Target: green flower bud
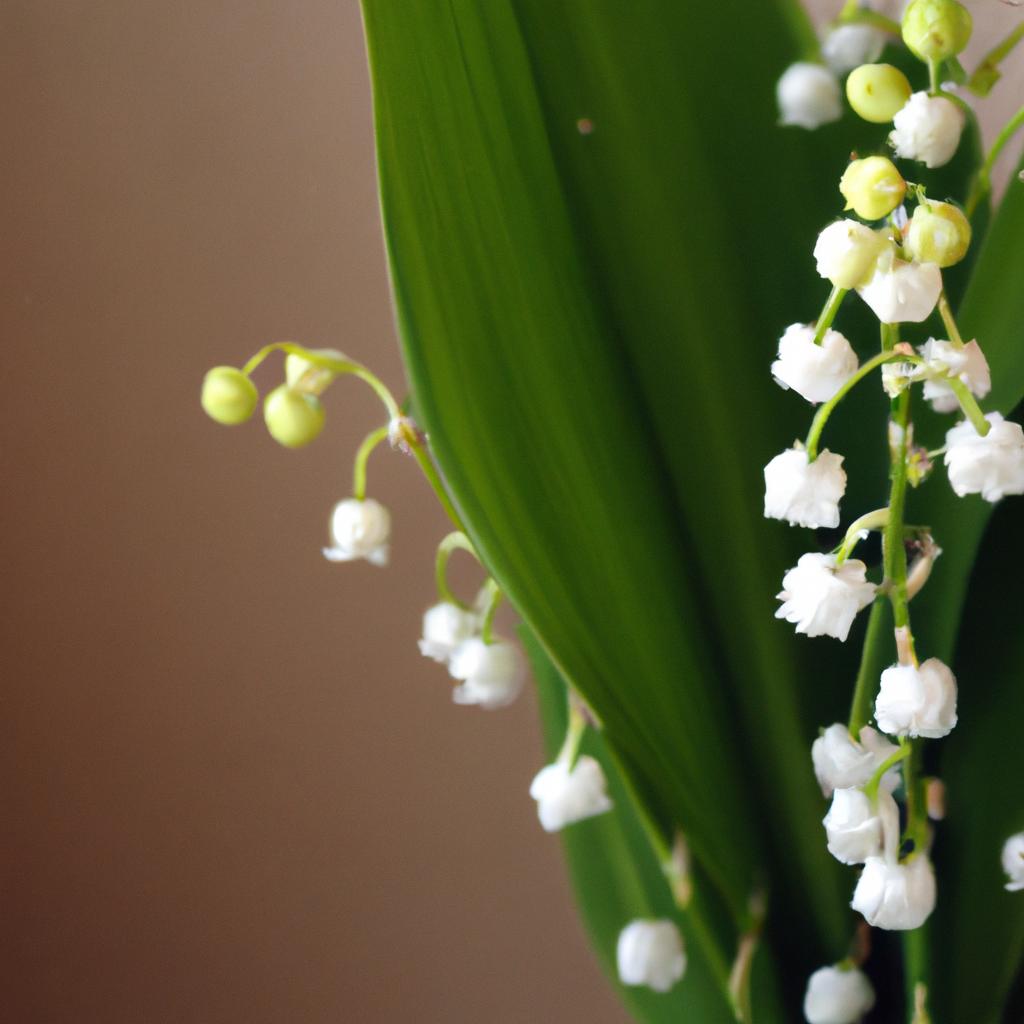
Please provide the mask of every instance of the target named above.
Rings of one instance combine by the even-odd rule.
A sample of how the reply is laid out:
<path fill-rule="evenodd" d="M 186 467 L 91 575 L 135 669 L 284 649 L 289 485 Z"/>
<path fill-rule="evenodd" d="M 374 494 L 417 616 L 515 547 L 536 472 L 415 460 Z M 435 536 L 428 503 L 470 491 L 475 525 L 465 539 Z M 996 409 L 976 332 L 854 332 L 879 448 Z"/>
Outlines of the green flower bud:
<path fill-rule="evenodd" d="M 864 64 L 852 71 L 846 80 L 846 95 L 851 106 L 860 117 L 872 123 L 885 123 L 891 121 L 911 96 L 912 88 L 906 76 L 897 68 L 888 64 Z"/>
<path fill-rule="evenodd" d="M 847 201 L 846 209 L 853 209 L 858 216 L 865 220 L 874 221 L 886 216 L 902 203 L 906 192 L 906 183 L 892 162 L 885 157 L 874 156 L 850 162 L 840 181 L 839 190 Z"/>
<path fill-rule="evenodd" d="M 969 247 L 972 231 L 970 223 L 964 213 L 957 206 L 942 202 L 925 201 L 918 205 L 912 217 L 907 231 L 906 246 L 915 261 L 935 263 L 941 268 L 952 266 L 963 259 Z"/>
<path fill-rule="evenodd" d="M 972 17 L 968 10 L 956 0 L 913 0 L 905 11 L 902 22 L 902 36 L 909 49 L 923 61 L 944 61 L 959 53 L 966 47 L 972 33 Z"/>
<path fill-rule="evenodd" d="M 317 397 L 294 390 L 286 384 L 281 384 L 267 395 L 264 404 L 264 417 L 269 433 L 280 444 L 289 448 L 298 448 L 311 443 L 320 433 L 325 423 L 325 411 Z"/>
<path fill-rule="evenodd" d="M 201 403 L 204 410 L 213 420 L 225 425 L 237 425 L 246 421 L 252 416 L 259 398 L 257 390 L 251 380 L 237 368 L 228 366 L 219 366 L 208 371 L 204 378 L 201 395 Z"/>
<path fill-rule="evenodd" d="M 321 395 L 337 376 L 329 369 L 315 364 L 297 353 L 289 353 L 285 360 L 285 375 L 288 386 L 295 390 L 314 395 Z M 314 354 L 338 360 L 346 360 L 341 352 L 331 349 L 309 350 Z"/>

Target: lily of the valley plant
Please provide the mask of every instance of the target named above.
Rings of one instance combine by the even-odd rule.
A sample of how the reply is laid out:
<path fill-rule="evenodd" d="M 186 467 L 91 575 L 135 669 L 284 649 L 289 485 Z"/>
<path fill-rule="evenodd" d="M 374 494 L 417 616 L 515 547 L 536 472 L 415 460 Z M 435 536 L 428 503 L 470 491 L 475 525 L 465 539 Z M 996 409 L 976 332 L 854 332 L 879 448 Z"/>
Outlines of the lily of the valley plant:
<path fill-rule="evenodd" d="M 324 395 L 346 376 L 360 378 L 382 399 L 384 418 L 356 449 L 351 489 L 332 508 L 326 560 L 389 566 L 392 514 L 368 492 L 368 458 L 383 444 L 413 457 L 453 523 L 430 573 L 402 564 L 404 579 L 424 578 L 421 651 L 448 679 L 454 703 L 494 711 L 517 699 L 527 675 L 525 644 L 539 689 L 552 761 L 524 782 L 546 832 L 562 832 L 577 893 L 597 951 L 638 1021 L 992 1023 L 1024 1020 L 1024 780 L 1019 753 L 1024 714 L 1024 646 L 1019 578 L 1024 562 L 1015 496 L 1024 494 L 1024 436 L 1016 410 L 1024 391 L 1024 186 L 1013 174 L 998 205 L 992 197 L 995 163 L 1024 121 L 1023 107 L 983 150 L 974 109 L 995 87 L 1024 30 L 1024 16 L 993 1 L 913 0 L 900 15 L 848 0 L 820 39 L 792 0 L 751 4 L 531 0 L 363 1 L 374 81 L 382 202 L 398 319 L 412 385 L 408 403 L 341 350 L 278 342 L 205 376 L 201 403 L 219 423 L 245 423 L 260 401 L 251 375 L 274 352 L 284 352 L 284 379 L 262 401 L 269 434 L 288 448 L 312 443 L 325 427 Z M 1004 15 L 1007 35 L 970 67 L 964 55 L 975 29 Z M 480 563 L 479 593 L 454 593 L 447 565 L 457 551 Z M 519 640 L 495 632 L 496 611 L 506 596 L 523 619 Z"/>

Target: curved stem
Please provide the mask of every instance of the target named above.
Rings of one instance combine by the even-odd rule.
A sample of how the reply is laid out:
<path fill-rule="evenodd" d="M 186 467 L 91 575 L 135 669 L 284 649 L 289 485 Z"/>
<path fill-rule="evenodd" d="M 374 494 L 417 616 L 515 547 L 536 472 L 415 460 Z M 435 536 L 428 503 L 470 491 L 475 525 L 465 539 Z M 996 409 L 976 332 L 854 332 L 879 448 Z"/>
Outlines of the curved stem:
<path fill-rule="evenodd" d="M 964 343 L 955 320 L 945 289 L 943 289 L 939 296 L 938 307 L 941 318 L 952 342 L 959 348 L 963 347 Z"/>
<path fill-rule="evenodd" d="M 888 522 L 889 514 L 889 508 L 885 507 L 866 514 L 860 517 L 850 525 L 836 554 L 837 564 L 842 564 L 849 556 L 859 541 L 862 533 L 882 527 Z"/>
<path fill-rule="evenodd" d="M 586 717 L 580 704 L 579 699 L 571 688 L 567 688 L 568 714 L 566 734 L 562 745 L 555 761 L 564 764 L 570 771 L 575 764 L 586 726 Z"/>
<path fill-rule="evenodd" d="M 851 705 L 848 730 L 855 739 L 859 739 L 860 732 L 869 722 L 879 677 L 876 654 L 882 641 L 886 618 L 885 602 L 876 597 L 871 609 Z"/>
<path fill-rule="evenodd" d="M 970 218 L 973 214 L 978 204 L 989 192 L 991 188 L 991 172 L 1002 151 L 1016 132 L 1024 125 L 1024 107 L 1021 107 L 1009 120 L 997 137 L 976 176 L 972 185 L 970 193 L 965 206 L 966 215 Z"/>
<path fill-rule="evenodd" d="M 815 333 L 813 341 L 815 345 L 821 345 L 826 332 L 831 326 L 848 291 L 834 285 L 817 321 Z"/>
<path fill-rule="evenodd" d="M 482 625 L 481 636 L 485 644 L 493 643 L 493 627 L 495 615 L 503 597 L 503 593 L 493 578 L 489 578 L 484 586 L 488 592 L 488 599 Z"/>
<path fill-rule="evenodd" d="M 371 452 L 389 435 L 389 427 L 386 425 L 371 432 L 364 440 L 357 451 L 354 462 L 353 477 L 353 496 L 360 501 L 365 500 L 367 485 L 367 463 Z"/>
<path fill-rule="evenodd" d="M 479 562 L 476 552 L 468 538 L 462 531 L 454 531 L 446 536 L 438 546 L 435 561 L 435 580 L 439 596 L 445 601 L 451 603 L 464 610 L 468 610 L 471 606 L 457 597 L 451 590 L 447 581 L 447 565 L 452 554 L 457 550 L 462 550 L 470 554 Z"/>
<path fill-rule="evenodd" d="M 1002 74 L 998 69 L 1001 63 L 1024 37 L 1024 21 L 1022 21 L 998 44 L 984 56 L 968 82 L 968 88 L 977 95 L 986 96 Z"/>
<path fill-rule="evenodd" d="M 988 435 L 991 426 L 970 390 L 958 377 L 951 377 L 946 382 L 953 391 L 957 398 L 962 410 L 980 436 Z"/>
<path fill-rule="evenodd" d="M 909 757 L 911 753 L 911 745 L 908 740 L 902 739 L 898 749 L 877 768 L 874 774 L 864 787 L 864 791 L 873 804 L 877 797 L 878 791 L 882 778 L 894 766 Z"/>

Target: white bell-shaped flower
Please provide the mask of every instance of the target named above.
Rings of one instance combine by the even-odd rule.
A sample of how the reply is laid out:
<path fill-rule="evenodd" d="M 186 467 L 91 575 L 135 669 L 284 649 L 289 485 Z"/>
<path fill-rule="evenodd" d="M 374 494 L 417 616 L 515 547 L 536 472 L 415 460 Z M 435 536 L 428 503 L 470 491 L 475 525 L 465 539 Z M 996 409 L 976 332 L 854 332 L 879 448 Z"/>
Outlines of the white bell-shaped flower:
<path fill-rule="evenodd" d="M 929 658 L 917 667 L 910 665 L 893 665 L 882 672 L 879 690 L 875 705 L 875 717 L 880 729 L 887 734 L 913 737 L 940 738 L 950 733 L 957 723 L 957 687 L 953 672 L 938 658 Z"/>
<path fill-rule="evenodd" d="M 820 345 L 814 342 L 815 326 L 794 323 L 788 327 L 779 342 L 777 360 L 772 363 L 771 371 L 777 382 L 785 389 L 791 388 L 812 404 L 829 400 L 859 367 L 858 359 L 845 335 L 831 329 L 826 331 Z"/>
<path fill-rule="evenodd" d="M 924 377 L 924 397 L 930 401 L 934 410 L 940 413 L 951 413 L 959 410 L 959 402 L 947 381 L 951 378 L 959 378 L 976 397 L 983 398 L 991 391 L 991 377 L 988 363 L 977 341 L 973 340 L 960 347 L 946 340 L 929 339 L 919 350 L 926 364 L 918 370 Z"/>
<path fill-rule="evenodd" d="M 1024 890 L 1024 831 L 1008 838 L 1004 844 L 1001 856 L 1002 867 L 1008 877 L 1008 881 L 1005 887 L 1008 891 L 1019 891 Z"/>
<path fill-rule="evenodd" d="M 923 322 L 934 310 L 942 290 L 942 277 L 940 267 L 931 263 L 910 263 L 893 257 L 890 253 L 885 253 L 877 263 L 873 274 L 868 281 L 857 289 L 858 293 L 882 323 Z"/>
<path fill-rule="evenodd" d="M 852 737 L 845 725 L 835 723 L 827 728 L 812 744 L 811 755 L 815 774 L 824 796 L 829 797 L 836 790 L 862 786 L 868 782 L 882 764 L 897 751 L 897 747 L 868 725 L 862 728 L 859 735 L 859 742 Z M 883 779 L 883 786 L 893 789 L 898 779 L 891 770 Z"/>
<path fill-rule="evenodd" d="M 844 219 L 830 224 L 819 233 L 813 252 L 817 273 L 837 287 L 845 289 L 857 288 L 864 284 L 872 274 L 876 263 L 886 250 L 892 248 L 892 243 L 885 235 L 856 220 Z"/>
<path fill-rule="evenodd" d="M 874 63 L 881 54 L 887 41 L 887 34 L 883 31 L 870 25 L 858 24 L 846 24 L 837 26 L 829 31 L 822 42 L 822 55 L 831 70 L 837 75 L 841 75 L 862 65 Z"/>
<path fill-rule="evenodd" d="M 881 856 L 883 852 L 883 829 L 879 809 L 860 788 L 835 789 L 831 806 L 823 821 L 826 832 L 828 850 L 839 861 L 846 864 L 859 864 L 874 856 Z M 877 796 L 878 802 L 894 800 L 886 789 L 880 789 Z"/>
<path fill-rule="evenodd" d="M 461 608 L 450 602 L 441 602 L 429 608 L 423 617 L 423 633 L 418 646 L 423 655 L 439 662 L 447 662 L 456 648 L 478 632 L 481 624 L 480 616 L 474 611 Z"/>
<path fill-rule="evenodd" d="M 872 1009 L 875 1003 L 875 993 L 870 981 L 864 973 L 855 967 L 827 966 L 819 969 L 810 976 L 804 1000 L 803 1013 L 808 1024 L 855 1024 Z"/>
<path fill-rule="evenodd" d="M 951 486 L 957 495 L 980 494 L 985 500 L 996 502 L 1006 495 L 1024 493 L 1024 432 L 1019 424 L 1004 420 L 999 413 L 989 413 L 985 418 L 991 425 L 988 434 L 980 436 L 970 421 L 964 421 L 947 432 L 945 462 Z"/>
<path fill-rule="evenodd" d="M 887 857 L 872 857 L 867 860 L 851 901 L 852 908 L 860 913 L 871 926 L 887 930 L 910 930 L 921 926 L 934 909 L 936 898 L 936 885 L 934 873 L 930 860 L 924 851 L 913 855 L 907 863 L 900 863 Z"/>
<path fill-rule="evenodd" d="M 898 157 L 920 161 L 930 168 L 941 167 L 950 161 L 957 149 L 965 122 L 965 116 L 955 102 L 943 96 L 932 96 L 922 91 L 913 94 L 902 109 L 893 118 L 894 129 L 889 136 L 889 142 Z"/>
<path fill-rule="evenodd" d="M 644 985 L 658 992 L 667 992 L 684 976 L 687 962 L 682 937 L 675 923 L 670 920 L 636 920 L 627 925 L 620 933 L 617 944 L 617 964 L 620 981 L 624 984 L 633 986 Z"/>
<path fill-rule="evenodd" d="M 330 523 L 332 546 L 323 549 L 324 557 L 331 561 L 340 562 L 364 559 L 378 566 L 384 566 L 388 563 L 390 530 L 390 514 L 385 507 L 373 499 L 362 500 L 351 498 L 338 503 L 332 513 Z"/>
<path fill-rule="evenodd" d="M 783 579 L 783 589 L 776 597 L 783 602 L 775 616 L 795 624 L 796 632 L 812 637 L 826 635 L 845 641 L 857 613 L 873 601 L 876 590 L 875 585 L 866 581 L 866 564 L 856 559 L 849 559 L 839 565 L 835 554 L 811 553 L 801 555 L 796 567 L 788 570 Z"/>
<path fill-rule="evenodd" d="M 518 648 L 509 641 L 497 639 L 488 644 L 480 637 L 472 637 L 455 648 L 449 659 L 449 673 L 462 683 L 453 690 L 453 702 L 463 705 L 477 705 L 486 709 L 496 709 L 511 703 L 521 691 L 525 674 L 525 666 Z"/>
<path fill-rule="evenodd" d="M 764 511 L 765 517 L 783 520 L 793 525 L 816 529 L 822 527 L 833 528 L 839 525 L 839 502 L 846 488 L 846 474 L 842 467 L 843 457 L 826 450 L 821 451 L 813 462 L 809 462 L 806 451 L 801 447 L 794 447 L 775 456 L 764 468 L 765 488 Z"/>
<path fill-rule="evenodd" d="M 530 787 L 530 795 L 537 803 L 538 817 L 543 828 L 549 832 L 557 831 L 568 825 L 612 810 L 613 804 L 607 793 L 607 783 L 600 763 L 590 756 L 580 754 L 571 770 L 564 762 L 558 761 L 545 767 L 535 776 Z"/>
<path fill-rule="evenodd" d="M 814 129 L 824 124 L 838 120 L 842 114 L 841 92 L 838 80 L 828 69 L 818 64 L 799 62 L 789 66 L 777 82 L 776 95 L 782 125 L 794 125 L 808 129 Z"/>

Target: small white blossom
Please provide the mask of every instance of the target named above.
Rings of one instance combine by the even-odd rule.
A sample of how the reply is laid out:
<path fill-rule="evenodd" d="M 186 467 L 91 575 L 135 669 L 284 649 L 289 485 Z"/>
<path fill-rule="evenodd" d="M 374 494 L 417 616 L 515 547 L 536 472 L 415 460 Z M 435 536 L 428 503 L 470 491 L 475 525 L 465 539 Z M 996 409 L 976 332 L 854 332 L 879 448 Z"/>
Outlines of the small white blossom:
<path fill-rule="evenodd" d="M 480 616 L 471 610 L 461 608 L 450 602 L 441 602 L 428 609 L 423 618 L 423 633 L 419 643 L 419 649 L 423 655 L 439 662 L 447 662 L 456 648 L 462 643 L 475 635 L 480 627 Z"/>
<path fill-rule="evenodd" d="M 896 398 L 914 382 L 919 379 L 918 365 L 907 362 L 893 362 L 882 365 L 881 372 L 883 389 L 890 398 Z"/>
<path fill-rule="evenodd" d="M 940 413 L 951 413 L 959 410 L 959 403 L 952 389 L 947 382 L 949 378 L 958 378 L 977 398 L 984 398 L 991 391 L 991 377 L 988 363 L 976 339 L 960 347 L 946 340 L 930 339 L 919 350 L 925 364 L 919 372 L 925 377 L 924 397 L 930 401 L 934 410 Z"/>
<path fill-rule="evenodd" d="M 940 268 L 933 263 L 911 263 L 894 258 L 890 252 L 880 259 L 871 278 L 857 289 L 860 296 L 882 323 L 924 322 L 935 308 L 942 290 L 942 278 Z"/>
<path fill-rule="evenodd" d="M 868 858 L 855 890 L 850 906 L 860 913 L 871 926 L 887 930 L 910 930 L 921 926 L 934 909 L 936 898 L 936 885 L 933 868 L 926 852 L 915 853 L 908 863 L 900 863 L 886 857 Z"/>
<path fill-rule="evenodd" d="M 945 462 L 951 486 L 957 495 L 980 494 L 987 501 L 996 502 L 1006 495 L 1024 493 L 1024 432 L 1019 424 L 1004 420 L 999 413 L 991 413 L 985 417 L 991 425 L 988 433 L 984 436 L 979 435 L 970 421 L 964 421 L 947 432 Z"/>
<path fill-rule="evenodd" d="M 826 635 L 845 641 L 857 613 L 873 601 L 876 589 L 875 585 L 866 581 L 866 566 L 861 560 L 849 559 L 839 565 L 835 554 L 811 553 L 800 556 L 796 567 L 788 570 L 783 579 L 783 589 L 776 597 L 783 602 L 775 616 L 795 624 L 796 632 L 812 637 Z"/>
<path fill-rule="evenodd" d="M 626 985 L 644 985 L 658 992 L 667 992 L 682 978 L 686 968 L 686 957 L 680 932 L 672 920 L 636 920 L 627 925 L 620 933 L 617 944 L 617 964 L 620 981 Z"/>
<path fill-rule="evenodd" d="M 351 498 L 338 503 L 333 510 L 330 523 L 331 547 L 323 549 L 324 557 L 333 562 L 340 562 L 364 559 L 378 566 L 386 566 L 389 554 L 390 514 L 385 507 L 373 499 L 362 500 Z"/>
<path fill-rule="evenodd" d="M 536 775 L 530 787 L 530 796 L 537 801 L 537 812 L 542 827 L 549 832 L 557 831 L 568 825 L 612 810 L 613 804 L 606 791 L 606 780 L 600 763 L 588 755 L 580 755 L 571 770 L 561 760 L 546 766 Z"/>
<path fill-rule="evenodd" d="M 929 168 L 941 167 L 949 162 L 958 147 L 965 120 L 964 114 L 954 101 L 942 96 L 932 96 L 922 91 L 913 94 L 902 109 L 893 118 L 894 129 L 889 136 L 889 142 L 898 157 L 921 161 Z"/>
<path fill-rule="evenodd" d="M 875 705 L 875 717 L 880 729 L 887 734 L 913 737 L 940 738 L 950 733 L 957 723 L 956 703 L 957 699 L 956 680 L 951 670 L 938 658 L 929 658 L 918 667 L 911 665 L 894 665 L 882 672 L 879 690 Z"/>
<path fill-rule="evenodd" d="M 845 864 L 862 864 L 870 857 L 883 855 L 883 833 L 882 820 L 878 809 L 861 789 L 853 788 L 835 789 L 831 806 L 823 821 L 827 837 L 827 848 L 836 859 Z M 878 801 L 892 801 L 892 797 L 885 789 L 879 789 Z"/>
<path fill-rule="evenodd" d="M 862 786 L 868 782 L 882 764 L 897 751 L 898 747 L 887 740 L 873 728 L 866 726 L 860 730 L 859 742 L 853 739 L 845 725 L 837 723 L 830 726 L 814 741 L 811 751 L 815 774 L 824 795 L 828 797 L 836 790 Z M 893 789 L 898 779 L 892 769 L 883 779 L 883 787 Z"/>
<path fill-rule="evenodd" d="M 522 689 L 525 672 L 522 656 L 514 644 L 499 639 L 489 644 L 479 637 L 472 637 L 456 647 L 449 658 L 449 671 L 452 677 L 463 682 L 453 690 L 453 702 L 464 705 L 477 705 L 488 710 L 502 707 L 512 702 Z"/>
<path fill-rule="evenodd" d="M 819 969 L 810 976 L 803 1004 L 803 1013 L 808 1024 L 854 1024 L 872 1009 L 875 1003 L 875 994 L 870 981 L 862 971 L 853 967 L 826 966 Z"/>
<path fill-rule="evenodd" d="M 831 223 L 819 233 L 813 252 L 817 273 L 837 287 L 848 289 L 860 287 L 870 277 L 877 261 L 887 248 L 891 248 L 891 242 L 882 234 L 862 223 L 851 219 L 845 219 Z"/>
<path fill-rule="evenodd" d="M 785 389 L 791 388 L 812 404 L 829 400 L 859 367 L 859 361 L 848 340 L 840 333 L 830 329 L 825 332 L 821 344 L 814 344 L 815 326 L 794 323 L 788 327 L 779 342 L 777 360 L 772 363 L 771 371 L 777 382 Z"/>
<path fill-rule="evenodd" d="M 1005 887 L 1009 891 L 1019 891 L 1024 890 L 1024 832 L 1011 836 L 1004 845 L 1001 856 L 1002 866 L 1009 880 Z"/>
<path fill-rule="evenodd" d="M 822 43 L 822 56 L 835 74 L 841 75 L 861 65 L 874 63 L 881 54 L 887 41 L 886 33 L 870 25 L 858 24 L 838 25 L 829 31 Z"/>
<path fill-rule="evenodd" d="M 839 512 L 838 503 L 845 491 L 846 474 L 842 467 L 843 457 L 824 449 L 813 462 L 809 462 L 806 451 L 801 447 L 794 447 L 775 456 L 764 468 L 765 485 L 764 516 L 787 521 L 792 525 L 816 529 L 822 527 L 833 528 L 839 525 Z"/>
<path fill-rule="evenodd" d="M 838 120 L 842 115 L 841 91 L 837 78 L 824 66 L 799 61 L 789 66 L 777 82 L 776 96 L 780 112 L 780 124 L 785 125 L 794 125 L 808 129 L 814 129 L 824 124 Z"/>

